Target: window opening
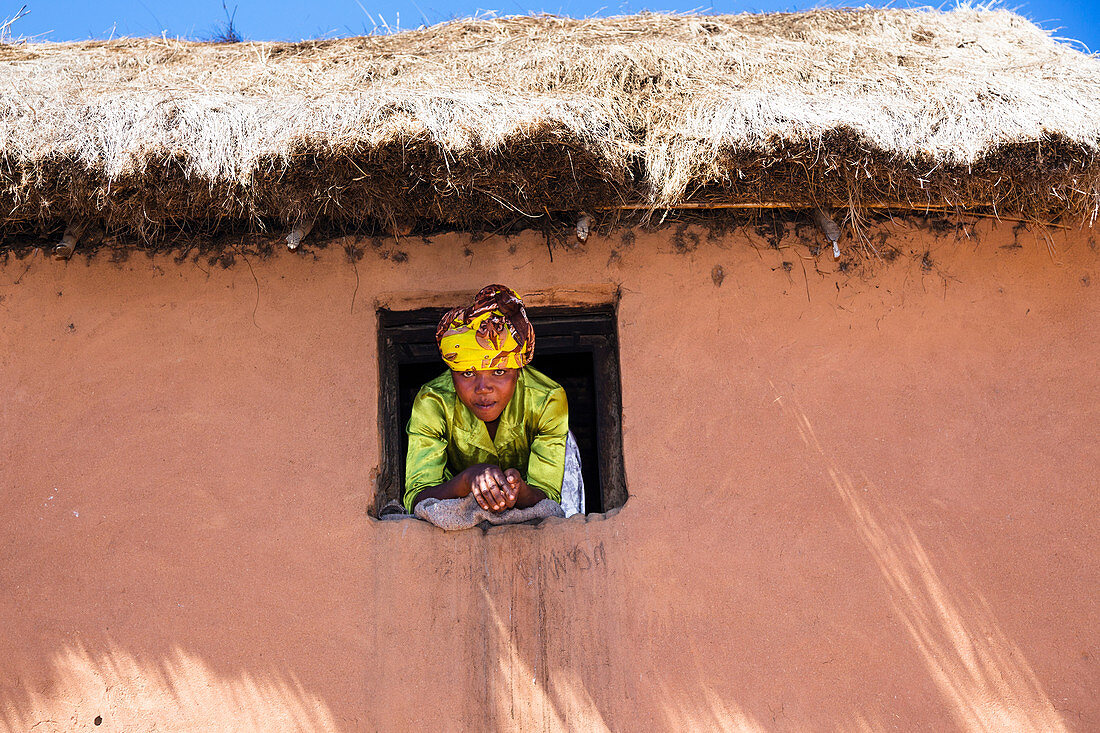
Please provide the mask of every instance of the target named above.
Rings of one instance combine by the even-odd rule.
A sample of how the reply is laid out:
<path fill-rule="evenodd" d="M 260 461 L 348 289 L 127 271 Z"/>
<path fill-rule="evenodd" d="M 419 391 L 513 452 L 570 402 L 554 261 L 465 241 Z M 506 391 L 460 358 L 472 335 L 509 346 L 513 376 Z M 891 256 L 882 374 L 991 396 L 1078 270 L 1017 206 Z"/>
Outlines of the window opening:
<path fill-rule="evenodd" d="M 576 308 L 528 307 L 527 312 L 536 332 L 536 350 L 531 365 L 562 385 L 569 401 L 570 425 L 580 451 L 587 514 L 600 513 L 622 506 L 627 498 L 622 456 L 621 427 L 621 395 L 615 313 L 612 306 Z M 408 311 L 379 310 L 381 464 L 374 514 L 390 500 L 400 501 L 403 492 L 407 437 L 405 429 L 418 388 L 447 370 L 439 355 L 435 339 L 435 328 L 446 309 L 427 308 Z"/>

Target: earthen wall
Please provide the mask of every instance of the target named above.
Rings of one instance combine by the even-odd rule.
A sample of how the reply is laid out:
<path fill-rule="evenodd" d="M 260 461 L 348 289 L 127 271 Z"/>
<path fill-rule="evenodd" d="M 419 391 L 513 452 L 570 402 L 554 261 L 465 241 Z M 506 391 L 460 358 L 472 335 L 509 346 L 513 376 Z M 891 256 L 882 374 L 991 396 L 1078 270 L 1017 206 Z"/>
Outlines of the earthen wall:
<path fill-rule="evenodd" d="M 0 728 L 23 730 L 384 730 L 403 729 L 1086 730 L 1100 728 L 1100 493 L 1097 488 L 1100 375 L 1100 258 L 1092 230 L 1039 232 L 984 221 L 938 226 L 900 220 L 869 232 L 883 259 L 841 270 L 807 228 L 766 237 L 751 228 L 722 233 L 694 227 L 619 231 L 551 251 L 542 235 L 343 240 L 264 258 L 237 254 L 233 263 L 102 251 L 61 263 L 35 256 L 0 263 Z M 414 522 L 382 523 L 369 517 L 379 459 L 375 309 L 442 302 L 491 282 L 505 282 L 540 303 L 617 302 L 621 356 L 624 456 L 630 500 L 617 514 L 451 534 Z"/>

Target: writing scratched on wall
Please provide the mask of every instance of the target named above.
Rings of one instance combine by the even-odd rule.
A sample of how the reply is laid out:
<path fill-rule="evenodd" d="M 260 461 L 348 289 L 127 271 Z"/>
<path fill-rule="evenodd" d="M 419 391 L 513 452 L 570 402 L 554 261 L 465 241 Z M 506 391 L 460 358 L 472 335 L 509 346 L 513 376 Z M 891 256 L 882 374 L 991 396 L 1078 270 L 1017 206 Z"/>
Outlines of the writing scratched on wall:
<path fill-rule="evenodd" d="M 543 552 L 539 559 L 539 569 L 543 572 L 557 580 L 575 573 L 582 573 L 596 569 L 605 569 L 607 564 L 606 552 L 602 541 L 587 549 L 579 543 L 568 549 L 553 549 Z"/>
<path fill-rule="evenodd" d="M 607 554 L 604 544 L 601 540 L 595 544 L 581 543 L 545 550 L 538 554 L 534 562 L 522 555 L 514 556 L 509 564 L 516 575 L 529 582 L 539 575 L 542 579 L 569 582 L 580 575 L 594 571 L 607 572 Z M 439 558 L 440 562 L 438 569 L 441 579 L 449 577 L 456 580 L 467 581 L 499 573 L 503 568 L 487 556 L 475 563 L 465 563 L 453 554 L 444 554 Z"/>

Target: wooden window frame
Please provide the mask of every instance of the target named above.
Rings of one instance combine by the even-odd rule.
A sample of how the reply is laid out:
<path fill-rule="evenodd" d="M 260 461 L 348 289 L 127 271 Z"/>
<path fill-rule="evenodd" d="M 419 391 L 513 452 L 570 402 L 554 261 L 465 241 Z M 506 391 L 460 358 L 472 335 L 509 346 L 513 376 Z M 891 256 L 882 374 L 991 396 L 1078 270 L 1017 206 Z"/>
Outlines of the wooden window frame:
<path fill-rule="evenodd" d="M 596 424 L 600 506 L 587 514 L 604 513 L 623 506 L 628 498 L 623 457 L 621 424 L 622 408 L 616 308 L 611 304 L 588 306 L 528 307 L 527 312 L 536 330 L 536 354 L 591 353 L 596 406 Z M 434 338 L 435 327 L 446 308 L 420 308 L 409 310 L 394 310 L 382 308 L 378 312 L 380 465 L 371 515 L 377 516 L 382 507 L 391 500 L 400 501 L 403 493 L 405 461 L 402 438 L 405 427 L 400 414 L 400 365 L 437 360 L 442 371 L 445 367 L 439 357 Z"/>

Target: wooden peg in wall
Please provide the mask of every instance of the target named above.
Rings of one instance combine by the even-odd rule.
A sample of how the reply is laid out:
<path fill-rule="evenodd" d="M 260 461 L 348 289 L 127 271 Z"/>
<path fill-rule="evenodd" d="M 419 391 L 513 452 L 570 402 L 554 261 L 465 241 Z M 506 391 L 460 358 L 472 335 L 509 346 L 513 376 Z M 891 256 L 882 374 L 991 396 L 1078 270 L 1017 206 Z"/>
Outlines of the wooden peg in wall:
<path fill-rule="evenodd" d="M 315 222 L 315 217 L 302 218 L 292 229 L 286 238 L 287 247 L 291 250 L 296 250 L 304 238 L 309 234 L 313 227 Z"/>
<path fill-rule="evenodd" d="M 591 227 L 591 219 L 589 215 L 583 211 L 579 213 L 576 225 L 576 237 L 578 241 L 582 243 L 586 241 L 590 233 Z"/>
<path fill-rule="evenodd" d="M 838 259 L 840 255 L 839 241 L 841 234 L 840 228 L 833 219 L 828 211 L 822 208 L 817 208 L 814 212 L 815 221 L 824 234 L 826 238 L 832 245 L 834 259 Z"/>
<path fill-rule="evenodd" d="M 54 258 L 60 260 L 67 260 L 71 258 L 80 239 L 84 232 L 86 225 L 70 223 L 67 227 L 60 242 L 54 246 L 53 251 Z"/>

